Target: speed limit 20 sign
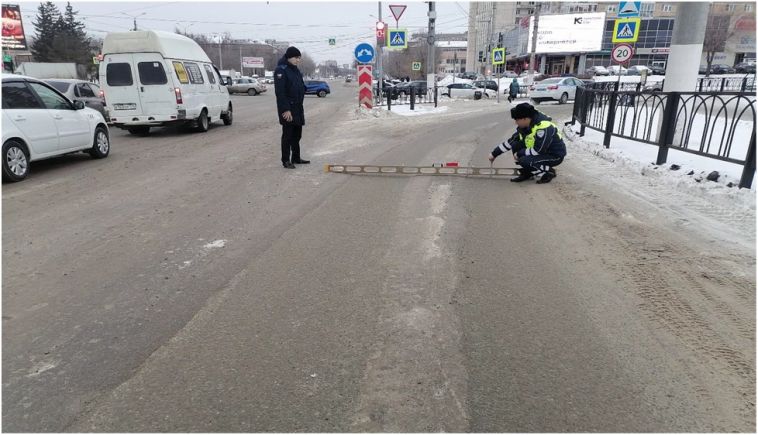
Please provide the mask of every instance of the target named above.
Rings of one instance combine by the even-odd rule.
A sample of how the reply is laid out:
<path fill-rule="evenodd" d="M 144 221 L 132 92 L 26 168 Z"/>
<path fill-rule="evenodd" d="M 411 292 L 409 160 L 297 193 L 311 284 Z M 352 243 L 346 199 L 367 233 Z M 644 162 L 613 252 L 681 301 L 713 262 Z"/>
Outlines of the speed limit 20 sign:
<path fill-rule="evenodd" d="M 611 57 L 614 62 L 620 64 L 629 61 L 633 57 L 634 53 L 634 48 L 629 44 L 619 44 L 614 47 L 611 54 Z"/>

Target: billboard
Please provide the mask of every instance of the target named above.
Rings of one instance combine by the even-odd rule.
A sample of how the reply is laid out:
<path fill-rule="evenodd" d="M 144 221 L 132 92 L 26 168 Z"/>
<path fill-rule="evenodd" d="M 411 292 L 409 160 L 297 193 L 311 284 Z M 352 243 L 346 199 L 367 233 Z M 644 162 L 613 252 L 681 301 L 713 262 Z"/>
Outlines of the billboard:
<path fill-rule="evenodd" d="M 593 52 L 601 50 L 605 21 L 605 13 L 582 13 L 558 15 L 540 15 L 537 36 L 536 53 L 558 53 Z M 534 30 L 534 17 L 531 17 L 529 27 L 529 46 L 531 51 L 532 43 L 532 37 Z"/>
<path fill-rule="evenodd" d="M 2 45 L 4 49 L 15 50 L 27 50 L 27 45 L 23 28 L 22 19 L 19 5 L 12 5 L 2 4 Z"/>
<path fill-rule="evenodd" d="M 242 60 L 242 66 L 246 68 L 264 68 L 264 58 L 262 57 L 243 57 Z"/>

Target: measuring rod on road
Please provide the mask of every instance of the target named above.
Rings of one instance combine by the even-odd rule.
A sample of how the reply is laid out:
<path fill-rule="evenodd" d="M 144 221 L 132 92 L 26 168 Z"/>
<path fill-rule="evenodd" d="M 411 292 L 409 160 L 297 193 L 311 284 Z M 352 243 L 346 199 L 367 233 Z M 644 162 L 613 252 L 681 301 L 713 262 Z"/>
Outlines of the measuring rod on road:
<path fill-rule="evenodd" d="M 456 164 L 446 163 L 448 164 L 436 164 L 429 166 L 382 165 L 367 165 L 345 164 L 336 165 L 328 164 L 325 165 L 325 172 L 353 174 L 396 175 L 448 175 L 471 176 L 511 176 L 518 175 L 519 168 L 468 167 L 461 167 Z"/>

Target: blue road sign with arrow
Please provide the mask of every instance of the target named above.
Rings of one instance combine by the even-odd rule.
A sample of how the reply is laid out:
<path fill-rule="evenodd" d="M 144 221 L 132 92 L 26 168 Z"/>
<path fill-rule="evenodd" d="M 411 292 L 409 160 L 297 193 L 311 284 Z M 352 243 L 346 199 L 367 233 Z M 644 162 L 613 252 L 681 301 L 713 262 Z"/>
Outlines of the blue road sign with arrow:
<path fill-rule="evenodd" d="M 355 49 L 355 57 L 358 62 L 363 63 L 370 63 L 374 58 L 374 48 L 370 44 L 366 43 L 362 43 L 357 45 Z"/>

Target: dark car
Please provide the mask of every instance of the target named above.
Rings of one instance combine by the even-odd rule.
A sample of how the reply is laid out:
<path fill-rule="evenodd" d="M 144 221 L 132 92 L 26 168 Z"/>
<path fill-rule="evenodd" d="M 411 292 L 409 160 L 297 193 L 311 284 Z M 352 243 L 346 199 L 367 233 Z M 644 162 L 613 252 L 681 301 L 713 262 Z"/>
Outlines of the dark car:
<path fill-rule="evenodd" d="M 756 64 L 753 62 L 743 62 L 738 64 L 734 66 L 736 73 L 751 73 L 755 74 L 756 72 Z"/>
<path fill-rule="evenodd" d="M 329 94 L 330 94 L 330 90 L 329 86 L 326 82 L 322 81 L 305 81 L 306 88 L 305 93 L 307 95 L 316 95 L 319 97 L 324 97 Z"/>
<path fill-rule="evenodd" d="M 653 75 L 665 75 L 666 69 L 662 67 L 658 66 L 648 66 L 652 72 Z"/>
<path fill-rule="evenodd" d="M 86 106 L 98 110 L 103 116 L 105 120 L 110 120 L 103 92 L 97 84 L 87 82 L 83 80 L 69 79 L 49 79 L 44 81 L 55 88 L 72 101 L 80 101 L 84 102 Z"/>
<path fill-rule="evenodd" d="M 477 78 L 478 74 L 475 72 L 465 72 L 461 74 L 460 73 L 460 78 L 472 80 L 474 80 Z"/>
<path fill-rule="evenodd" d="M 498 89 L 498 84 L 493 80 L 477 80 L 472 83 L 475 87 L 480 88 L 484 88 L 496 91 L 497 93 Z"/>
<path fill-rule="evenodd" d="M 412 93 L 418 96 L 425 95 L 428 89 L 426 81 L 422 80 L 416 80 L 418 81 L 403 82 L 391 87 L 385 88 L 385 96 L 396 100 L 399 97 L 404 97 L 408 96 Z"/>
<path fill-rule="evenodd" d="M 727 65 L 721 64 L 712 64 L 710 70 L 710 74 L 735 74 L 735 69 Z M 699 70 L 699 74 L 706 74 L 707 66 L 701 66 Z"/>

